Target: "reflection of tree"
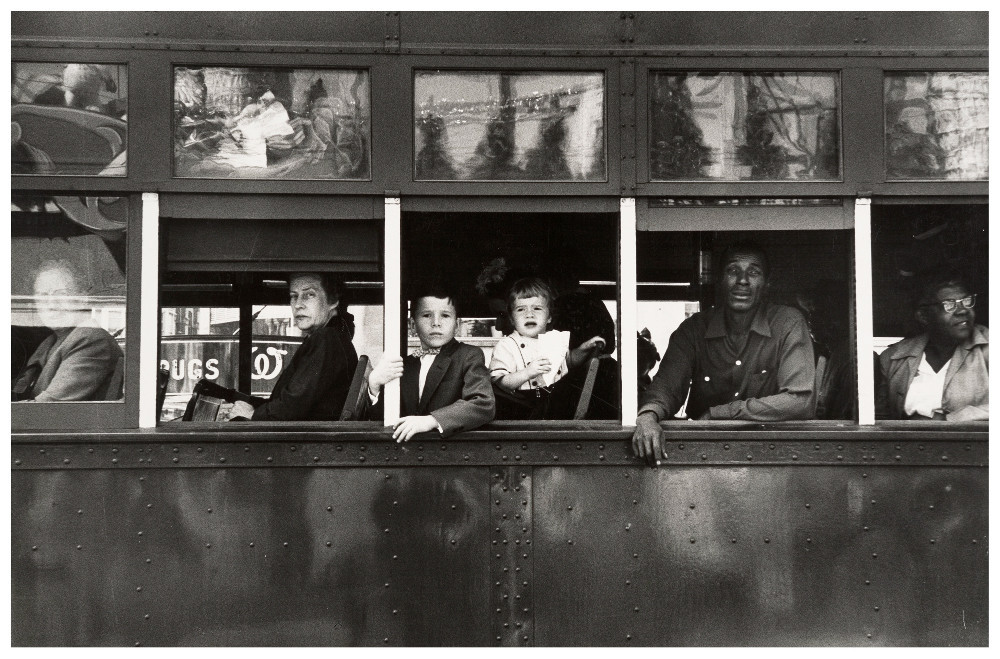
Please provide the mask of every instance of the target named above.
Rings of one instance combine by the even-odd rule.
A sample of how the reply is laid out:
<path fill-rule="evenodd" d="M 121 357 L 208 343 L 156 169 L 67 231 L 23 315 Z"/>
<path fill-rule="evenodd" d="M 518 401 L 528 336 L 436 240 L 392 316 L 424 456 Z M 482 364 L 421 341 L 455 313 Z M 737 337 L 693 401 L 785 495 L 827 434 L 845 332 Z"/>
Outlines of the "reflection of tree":
<path fill-rule="evenodd" d="M 511 76 L 507 74 L 499 74 L 499 110 L 487 123 L 485 135 L 476 147 L 475 152 L 470 161 L 471 178 L 482 180 L 506 180 L 523 178 L 523 172 L 514 164 L 516 115 L 517 108 L 513 98 L 511 86 Z"/>
<path fill-rule="evenodd" d="M 746 143 L 737 147 L 736 152 L 740 164 L 751 166 L 751 179 L 785 179 L 788 174 L 788 155 L 784 148 L 772 143 L 775 136 L 771 128 L 774 124 L 770 120 L 767 104 L 757 84 L 752 81 L 747 87 L 747 109 L 745 119 Z"/>
<path fill-rule="evenodd" d="M 565 117 L 560 115 L 543 120 L 539 125 L 539 145 L 527 151 L 526 155 L 525 174 L 529 179 L 538 180 L 564 180 L 572 177 L 565 154 L 564 143 L 566 138 Z"/>
<path fill-rule="evenodd" d="M 752 178 L 789 178 L 789 164 L 797 165 L 794 175 L 799 178 L 836 178 L 839 174 L 839 129 L 835 110 L 825 107 L 822 99 L 801 83 L 797 76 L 780 76 L 768 75 L 751 77 L 747 89 L 747 144 L 737 150 L 741 163 L 752 167 Z M 779 137 L 784 146 L 771 143 L 775 137 Z"/>
<path fill-rule="evenodd" d="M 926 97 L 907 98 L 907 78 L 903 76 L 892 76 L 887 79 L 888 88 L 885 95 L 887 124 L 886 141 L 886 153 L 887 175 L 891 178 L 941 178 L 944 173 L 944 163 L 946 154 L 934 138 L 935 113 Z M 927 126 L 925 132 L 916 132 L 910 126 L 907 116 L 916 116 L 926 120 Z"/>
<path fill-rule="evenodd" d="M 651 102 L 651 177 L 655 179 L 684 179 L 704 177 L 703 168 L 711 164 L 711 148 L 703 144 L 703 133 L 694 120 L 691 94 L 682 76 L 662 75 L 656 81 Z"/>
<path fill-rule="evenodd" d="M 457 178 L 453 163 L 448 151 L 447 138 L 443 118 L 431 113 L 418 118 L 418 127 L 422 135 L 423 145 L 416 157 L 416 174 L 418 179 L 443 180 L 453 180 Z"/>

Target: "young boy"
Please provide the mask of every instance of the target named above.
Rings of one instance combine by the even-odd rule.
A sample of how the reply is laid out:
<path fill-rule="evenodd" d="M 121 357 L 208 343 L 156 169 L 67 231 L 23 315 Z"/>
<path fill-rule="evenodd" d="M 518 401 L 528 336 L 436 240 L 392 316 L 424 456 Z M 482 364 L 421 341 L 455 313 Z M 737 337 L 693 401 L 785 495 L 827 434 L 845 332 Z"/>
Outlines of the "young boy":
<path fill-rule="evenodd" d="M 491 379 L 505 391 L 530 390 L 544 387 L 543 375 L 551 371 L 553 363 L 541 353 L 539 335 L 548 331 L 552 320 L 550 311 L 554 298 L 553 290 L 539 278 L 524 278 L 515 282 L 508 293 L 508 312 L 515 331 L 499 340 L 495 347 L 490 365 Z M 550 385 L 562 378 L 570 369 L 582 363 L 594 347 L 605 344 L 601 336 L 595 336 L 573 349 L 566 352 L 557 366 L 557 372 Z"/>
<path fill-rule="evenodd" d="M 400 442 L 406 441 L 419 433 L 436 431 L 444 438 L 456 432 L 474 429 L 492 420 L 495 413 L 495 399 L 482 352 L 479 348 L 458 342 L 454 338 L 458 324 L 458 316 L 453 296 L 449 292 L 438 289 L 430 289 L 414 298 L 411 304 L 410 326 L 417 332 L 421 347 L 405 359 L 384 355 L 369 376 L 370 419 L 383 418 L 381 390 L 389 382 L 400 377 L 401 418 L 394 426 L 393 438 Z"/>

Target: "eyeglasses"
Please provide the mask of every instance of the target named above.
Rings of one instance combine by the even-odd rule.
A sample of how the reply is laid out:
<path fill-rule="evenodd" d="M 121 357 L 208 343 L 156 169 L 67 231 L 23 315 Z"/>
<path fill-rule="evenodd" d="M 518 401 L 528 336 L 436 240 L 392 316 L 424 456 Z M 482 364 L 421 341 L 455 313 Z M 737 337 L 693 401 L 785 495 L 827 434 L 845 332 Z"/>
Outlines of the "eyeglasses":
<path fill-rule="evenodd" d="M 953 313 L 960 306 L 967 309 L 970 309 L 974 307 L 976 302 L 976 294 L 975 294 L 959 299 L 949 299 L 923 304 L 919 306 L 924 307 L 929 307 L 941 305 L 945 313 Z"/>

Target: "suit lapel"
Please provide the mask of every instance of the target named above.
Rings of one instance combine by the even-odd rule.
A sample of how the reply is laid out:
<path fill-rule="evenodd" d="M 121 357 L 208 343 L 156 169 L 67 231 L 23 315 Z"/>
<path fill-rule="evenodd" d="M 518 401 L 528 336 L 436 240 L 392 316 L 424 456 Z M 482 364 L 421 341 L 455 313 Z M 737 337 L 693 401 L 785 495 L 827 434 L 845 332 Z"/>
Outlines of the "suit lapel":
<path fill-rule="evenodd" d="M 420 397 L 419 413 L 424 414 L 428 412 L 427 408 L 432 397 L 437 388 L 440 384 L 450 364 L 452 354 L 457 347 L 457 342 L 452 339 L 441 351 L 435 358 L 428 371 L 422 394 Z"/>
<path fill-rule="evenodd" d="M 420 364 L 420 360 L 411 356 L 404 357 L 404 368 L 400 383 L 401 415 L 406 416 L 416 414 L 418 409 L 418 387 Z"/>

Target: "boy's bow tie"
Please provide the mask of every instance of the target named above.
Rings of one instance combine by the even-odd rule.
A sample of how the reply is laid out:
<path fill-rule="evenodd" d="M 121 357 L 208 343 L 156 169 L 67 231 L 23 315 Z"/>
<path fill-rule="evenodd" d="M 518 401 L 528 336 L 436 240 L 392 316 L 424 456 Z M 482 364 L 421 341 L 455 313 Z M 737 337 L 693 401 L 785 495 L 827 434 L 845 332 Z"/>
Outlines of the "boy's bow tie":
<path fill-rule="evenodd" d="M 424 356 L 431 355 L 436 355 L 440 353 L 441 348 L 419 348 L 412 353 L 411 352 L 411 356 L 419 359 Z"/>

